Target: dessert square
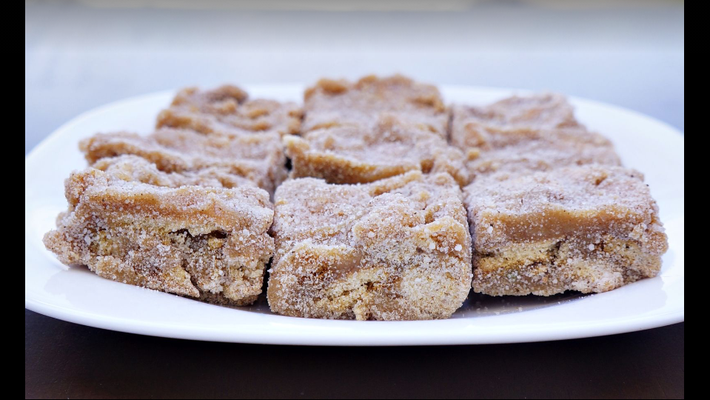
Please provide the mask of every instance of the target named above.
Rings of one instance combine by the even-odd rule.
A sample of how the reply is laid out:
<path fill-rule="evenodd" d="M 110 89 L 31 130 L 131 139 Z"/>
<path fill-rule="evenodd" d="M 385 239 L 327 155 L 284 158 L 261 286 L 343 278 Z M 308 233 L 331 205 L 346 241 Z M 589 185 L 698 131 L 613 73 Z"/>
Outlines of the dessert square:
<path fill-rule="evenodd" d="M 590 132 L 584 135 L 573 134 L 570 138 L 562 132 L 556 132 L 549 136 L 543 136 L 536 140 L 528 140 L 488 150 L 473 148 L 467 151 L 465 164 L 471 180 L 477 177 L 482 177 L 496 173 L 500 174 L 505 173 L 509 175 L 525 174 L 537 171 L 546 171 L 556 168 L 579 165 L 598 164 L 617 166 L 621 166 L 621 161 L 611 142 L 603 136 Z"/>
<path fill-rule="evenodd" d="M 289 179 L 276 190 L 274 223 L 271 230 L 276 246 L 268 283 L 267 298 L 272 311 L 289 316 L 338 319 L 379 320 L 411 320 L 447 318 L 462 305 L 470 289 L 471 281 L 471 241 L 459 187 L 449 174 L 424 175 L 417 170 L 369 184 L 349 185 L 335 185 L 316 178 Z"/>
<path fill-rule="evenodd" d="M 451 144 L 463 150 L 467 160 L 465 164 L 472 179 L 498 172 L 505 172 L 509 174 L 522 174 L 562 167 L 588 164 L 621 165 L 621 161 L 615 151 L 611 141 L 599 134 L 590 132 L 575 119 L 573 108 L 562 95 L 545 93 L 521 97 L 513 96 L 484 107 L 471 107 L 459 105 L 452 107 L 452 121 Z"/>
<path fill-rule="evenodd" d="M 472 148 L 477 148 L 484 150 L 502 147 L 524 141 L 538 139 L 542 136 L 552 137 L 558 131 L 566 132 L 568 138 L 575 134 L 584 136 L 587 132 L 586 128 L 578 122 L 574 116 L 574 110 L 563 95 L 552 93 L 545 93 L 526 96 L 513 96 L 483 107 L 475 107 L 460 105 L 452 105 L 451 144 L 465 150 Z"/>
<path fill-rule="evenodd" d="M 267 191 L 251 186 L 228 188 L 181 185 L 193 178 L 159 172 L 136 158 L 113 162 L 106 159 L 99 162 L 105 171 L 90 167 L 84 171 L 72 173 L 65 183 L 65 193 L 70 207 L 57 218 L 57 228 L 44 236 L 45 246 L 65 264 L 82 264 L 103 278 L 216 303 L 235 305 L 251 304 L 261 292 L 265 267 L 273 252 L 273 240 L 267 233 L 273 219 L 273 211 Z"/>
<path fill-rule="evenodd" d="M 324 128 L 343 126 L 354 126 L 368 129 L 377 124 L 381 112 L 396 114 L 401 120 L 411 124 L 421 130 L 435 133 L 445 139 L 447 138 L 449 114 L 439 91 L 435 86 L 416 82 L 401 75 L 396 75 L 382 78 L 372 75 L 353 82 L 343 80 L 321 79 L 314 86 L 307 89 L 304 95 L 304 113 L 303 132 Z"/>
<path fill-rule="evenodd" d="M 547 296 L 571 290 L 587 293 L 608 291 L 641 279 L 656 276 L 660 270 L 662 256 L 667 249 L 667 239 L 658 215 L 658 208 L 643 180 L 643 175 L 637 171 L 616 166 L 588 165 L 559 168 L 550 171 L 499 179 L 495 175 L 475 181 L 463 190 L 473 242 L 474 292 L 497 296 L 533 294 Z"/>
<path fill-rule="evenodd" d="M 292 169 L 290 173 L 291 178 L 306 177 L 324 178 L 328 183 L 367 183 L 401 174 L 408 171 L 417 170 L 426 173 L 447 172 L 453 176 L 461 186 L 470 182 L 469 174 L 464 164 L 465 160 L 463 154 L 459 149 L 449 146 L 446 140 L 435 134 L 418 130 L 403 123 L 394 116 L 382 114 L 377 125 L 370 129 L 354 126 L 343 126 L 319 129 L 307 132 L 303 137 L 291 136 L 283 137 L 287 156 L 291 159 Z"/>
<path fill-rule="evenodd" d="M 105 157 L 113 157 L 125 154 L 131 154 L 147 159 L 163 172 L 194 172 L 206 169 L 219 170 L 224 175 L 231 175 L 235 181 L 245 178 L 250 180 L 269 193 L 273 193 L 277 185 L 287 177 L 286 162 L 279 136 L 275 134 L 245 135 L 204 135 L 191 130 L 160 129 L 147 137 L 125 132 L 97 134 L 80 142 L 80 148 L 85 154 L 86 159 L 92 164 Z"/>
<path fill-rule="evenodd" d="M 169 108 L 162 111 L 157 117 L 157 128 L 167 127 L 174 128 L 191 129 L 202 133 L 227 132 L 275 132 L 281 135 L 299 133 L 303 109 L 294 102 L 282 102 L 266 99 L 248 99 L 248 94 L 236 86 L 225 85 L 212 90 L 200 90 L 194 87 L 186 88 L 178 92 Z"/>

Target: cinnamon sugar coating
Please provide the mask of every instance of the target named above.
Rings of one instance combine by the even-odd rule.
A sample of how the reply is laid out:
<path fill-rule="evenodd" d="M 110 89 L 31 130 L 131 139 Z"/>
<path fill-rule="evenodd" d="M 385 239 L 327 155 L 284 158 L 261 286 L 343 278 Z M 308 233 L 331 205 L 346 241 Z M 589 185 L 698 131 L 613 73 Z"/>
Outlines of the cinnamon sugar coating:
<path fill-rule="evenodd" d="M 232 176 L 231 180 L 237 182 L 244 178 L 250 180 L 271 194 L 280 182 L 286 177 L 285 159 L 278 134 L 246 135 L 204 135 L 190 130 L 161 129 L 150 135 L 146 136 L 123 132 L 103 134 L 97 134 L 80 142 L 80 148 L 85 154 L 86 159 L 92 164 L 103 158 L 126 154 L 137 155 L 155 164 L 158 169 L 164 172 L 187 172 L 196 173 L 201 170 L 208 169 Z M 225 185 L 229 180 L 223 180 Z"/>
<path fill-rule="evenodd" d="M 401 174 L 408 171 L 417 170 L 427 173 L 447 172 L 453 176 L 461 186 L 470 182 L 469 174 L 464 165 L 464 155 L 460 150 L 450 146 L 440 136 L 413 128 L 394 116 L 382 114 L 377 125 L 370 129 L 354 126 L 343 126 L 319 129 L 305 133 L 304 137 L 288 136 L 284 138 L 287 156 L 291 159 L 292 165 L 291 177 L 313 177 L 322 178 L 331 183 L 367 183 Z"/>
<path fill-rule="evenodd" d="M 424 175 L 417 170 L 369 184 L 351 185 L 332 185 L 319 179 L 307 178 L 287 180 L 276 190 L 274 223 L 271 230 L 276 242 L 276 249 L 269 278 L 267 296 L 272 311 L 291 316 L 338 319 L 379 320 L 401 320 L 447 318 L 460 307 L 469 292 L 471 279 L 471 241 L 459 187 L 447 173 Z"/>
<path fill-rule="evenodd" d="M 523 174 L 536 171 L 544 171 L 561 167 L 590 164 L 621 165 L 620 160 L 609 140 L 601 135 L 589 131 L 575 119 L 573 108 L 562 95 L 546 93 L 521 97 L 513 96 L 484 107 L 473 107 L 458 105 L 452 107 L 452 119 L 451 144 L 463 150 L 467 158 L 466 167 L 472 178 L 498 172 L 505 172 L 509 174 Z"/>
<path fill-rule="evenodd" d="M 587 165 L 583 166 L 559 168 L 549 171 L 507 178 L 494 175 L 484 179 L 478 179 L 464 189 L 464 195 L 474 247 L 473 263 L 474 269 L 473 290 L 477 292 L 492 295 L 550 295 L 570 290 L 586 293 L 607 291 L 641 279 L 656 276 L 660 270 L 662 256 L 667 249 L 667 239 L 658 216 L 658 207 L 643 179 L 643 175 L 637 171 L 615 166 Z"/>
<path fill-rule="evenodd" d="M 439 91 L 436 86 L 416 82 L 399 74 L 382 78 L 371 75 L 362 78 L 356 82 L 344 80 L 321 79 L 314 86 L 307 89 L 304 95 L 304 113 L 303 132 L 329 127 L 352 126 L 369 129 L 377 124 L 381 113 L 395 114 L 401 119 L 411 124 L 419 130 L 436 133 L 443 138 L 447 137 L 449 115 Z"/>
<path fill-rule="evenodd" d="M 583 135 L 573 135 L 569 138 L 562 132 L 556 132 L 550 131 L 548 136 L 542 136 L 536 140 L 521 141 L 507 146 L 486 150 L 481 150 L 476 148 L 467 150 L 465 164 L 471 178 L 489 175 L 493 173 L 524 174 L 536 171 L 546 171 L 561 167 L 591 164 L 600 164 L 614 166 L 620 166 L 621 162 L 611 142 L 601 135 L 589 132 Z"/>
<path fill-rule="evenodd" d="M 194 87 L 186 88 L 178 92 L 169 108 L 162 111 L 157 117 L 157 128 L 166 127 L 189 129 L 207 134 L 212 133 L 233 132 L 274 132 L 280 135 L 299 133 L 302 115 L 302 108 L 293 102 L 281 102 L 265 99 L 258 99 L 248 100 L 246 92 L 235 86 L 226 85 L 210 90 L 200 90 Z"/>
<path fill-rule="evenodd" d="M 65 183 L 65 192 L 69 205 L 68 211 L 59 215 L 56 228 L 44 236 L 45 246 L 57 255 L 61 263 L 86 265 L 101 277 L 125 283 L 213 302 L 237 305 L 251 304 L 261 292 L 265 266 L 273 252 L 273 240 L 267 233 L 273 219 L 273 210 L 266 191 L 252 186 L 227 188 L 178 185 L 183 176 L 158 172 L 137 159 L 123 158 L 120 162 L 100 161 L 106 171 L 90 167 L 84 171 L 73 173 Z"/>
<path fill-rule="evenodd" d="M 569 134 L 573 133 L 584 134 L 587 129 L 575 119 L 573 107 L 569 104 L 563 95 L 551 93 L 543 93 L 523 97 L 513 96 L 483 107 L 475 107 L 460 105 L 452 106 L 452 116 L 451 143 L 462 149 L 474 147 L 484 150 L 501 147 L 527 140 L 534 140 L 544 136 L 549 136 L 552 132 L 562 130 Z"/>
<path fill-rule="evenodd" d="M 120 155 L 122 156 L 102 158 L 95 162 L 91 167 L 107 172 L 110 176 L 127 181 L 141 182 L 153 185 L 166 187 L 197 186 L 230 188 L 248 186 L 257 187 L 255 183 L 243 177 L 232 174 L 225 170 L 215 167 L 202 168 L 194 171 L 172 172 L 164 172 L 159 170 L 156 165 L 145 159 L 134 155 Z"/>

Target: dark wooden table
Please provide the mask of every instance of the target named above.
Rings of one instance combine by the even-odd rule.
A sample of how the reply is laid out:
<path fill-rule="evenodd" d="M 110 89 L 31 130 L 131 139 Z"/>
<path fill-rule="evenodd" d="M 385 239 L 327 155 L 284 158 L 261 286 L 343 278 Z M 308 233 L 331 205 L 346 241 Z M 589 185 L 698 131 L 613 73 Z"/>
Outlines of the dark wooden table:
<path fill-rule="evenodd" d="M 312 347 L 257 345 L 203 342 L 161 338 L 122 333 L 87 327 L 58 320 L 25 310 L 25 397 L 30 398 L 205 398 L 321 398 L 325 397 L 454 398 L 684 398 L 684 323 L 638 332 L 602 337 L 561 341 L 518 344 L 424 347 Z"/>

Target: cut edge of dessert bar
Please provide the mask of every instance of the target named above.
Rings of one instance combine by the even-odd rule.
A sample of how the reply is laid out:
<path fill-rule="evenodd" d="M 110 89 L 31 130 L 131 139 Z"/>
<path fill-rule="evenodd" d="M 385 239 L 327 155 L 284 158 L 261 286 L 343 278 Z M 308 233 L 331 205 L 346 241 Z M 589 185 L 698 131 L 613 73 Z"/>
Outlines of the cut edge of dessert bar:
<path fill-rule="evenodd" d="M 277 190 L 275 198 L 275 216 L 271 232 L 275 239 L 276 248 L 268 282 L 267 299 L 273 312 L 290 316 L 334 319 L 383 320 L 406 320 L 447 318 L 460 307 L 470 291 L 471 273 L 471 241 L 459 187 L 447 173 L 424 175 L 417 170 L 369 184 L 351 185 L 335 185 L 316 178 L 302 178 L 285 181 Z"/>
<path fill-rule="evenodd" d="M 487 179 L 477 180 L 464 189 L 474 250 L 473 260 L 474 274 L 472 285 L 474 292 L 497 296 L 533 294 L 547 296 L 571 290 L 587 293 L 605 292 L 642 279 L 657 276 L 661 267 L 661 256 L 668 250 L 667 238 L 658 214 L 658 208 L 640 172 L 622 167 L 593 165 L 569 167 L 508 178 L 496 179 L 495 175 Z"/>
<path fill-rule="evenodd" d="M 64 184 L 69 208 L 57 217 L 57 228 L 46 233 L 43 240 L 46 247 L 55 254 L 62 263 L 84 265 L 101 277 L 116 281 L 211 302 L 238 306 L 253 303 L 262 291 L 264 272 L 274 248 L 273 239 L 267 234 L 273 218 L 273 210 L 267 193 L 261 189 L 249 186 L 228 189 L 197 186 L 162 187 L 140 181 L 154 172 L 137 173 L 138 181 L 108 165 L 108 172 L 93 168 L 71 174 Z"/>

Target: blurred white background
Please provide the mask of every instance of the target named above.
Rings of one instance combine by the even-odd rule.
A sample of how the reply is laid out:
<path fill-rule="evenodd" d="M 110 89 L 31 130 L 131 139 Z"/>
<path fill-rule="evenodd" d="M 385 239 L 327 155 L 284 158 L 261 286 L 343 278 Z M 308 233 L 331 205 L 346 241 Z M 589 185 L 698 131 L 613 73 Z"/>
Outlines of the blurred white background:
<path fill-rule="evenodd" d="M 25 154 L 62 123 L 89 109 L 130 96 L 191 85 L 212 86 L 224 83 L 312 83 L 321 76 L 355 78 L 368 73 L 387 74 L 398 72 L 426 82 L 558 91 L 623 106 L 652 116 L 684 130 L 684 3 L 680 1 L 633 1 L 541 0 L 531 1 L 420 0 L 308 1 L 270 0 L 257 1 L 119 0 L 90 1 L 30 0 L 25 3 Z"/>

